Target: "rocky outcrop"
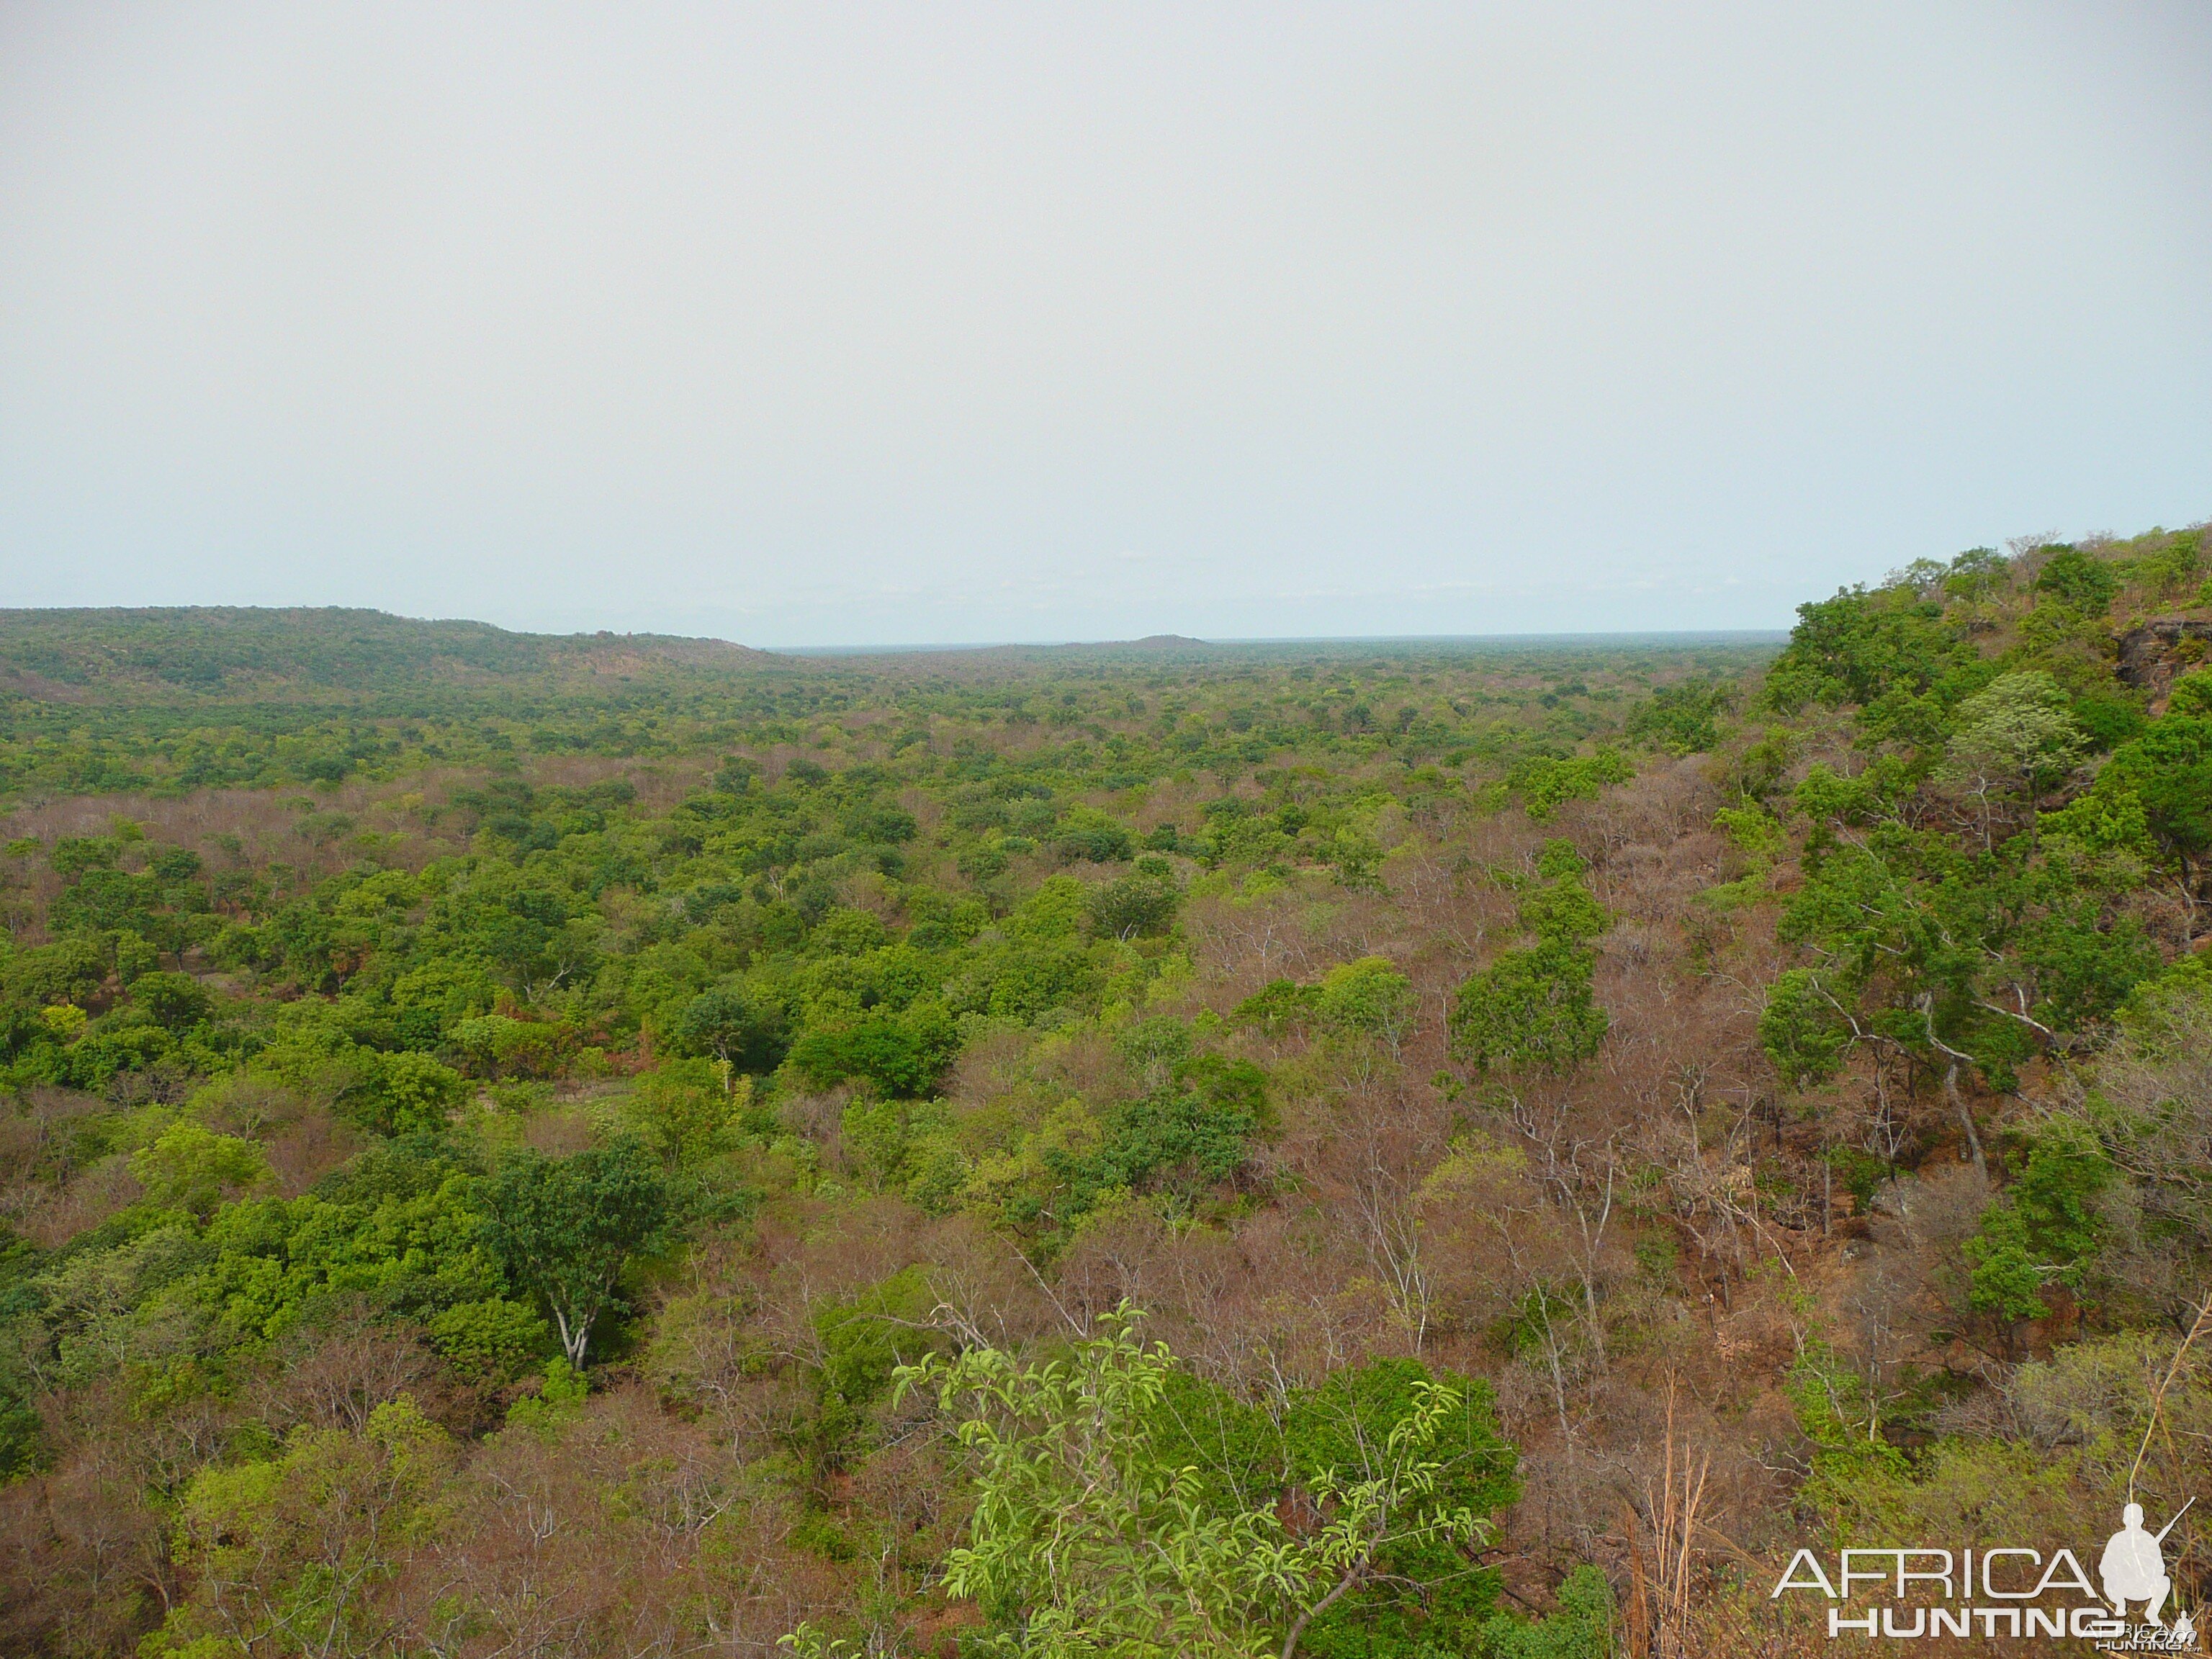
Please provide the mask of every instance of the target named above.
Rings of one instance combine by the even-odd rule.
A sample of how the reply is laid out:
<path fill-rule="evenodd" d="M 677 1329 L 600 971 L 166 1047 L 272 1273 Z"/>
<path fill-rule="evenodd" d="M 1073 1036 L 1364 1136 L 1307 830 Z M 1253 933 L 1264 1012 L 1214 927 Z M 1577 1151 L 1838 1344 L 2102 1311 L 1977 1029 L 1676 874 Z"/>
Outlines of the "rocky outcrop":
<path fill-rule="evenodd" d="M 2148 693 L 2154 713 L 2162 707 L 2176 677 L 2212 656 L 2212 622 L 2173 617 L 2156 619 L 2129 630 L 2119 637 L 2117 677 L 2125 684 Z"/>

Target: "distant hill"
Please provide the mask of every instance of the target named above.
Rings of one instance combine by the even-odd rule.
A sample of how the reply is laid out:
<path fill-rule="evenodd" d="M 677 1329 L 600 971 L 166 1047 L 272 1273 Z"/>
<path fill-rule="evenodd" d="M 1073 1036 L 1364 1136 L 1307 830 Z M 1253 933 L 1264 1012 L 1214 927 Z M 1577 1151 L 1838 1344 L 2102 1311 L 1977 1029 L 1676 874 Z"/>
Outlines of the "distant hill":
<path fill-rule="evenodd" d="M 785 665 L 785 659 L 726 641 L 654 635 L 543 635 L 512 632 L 475 621 L 410 619 L 372 610 L 337 608 L 163 607 L 0 611 L 0 691 L 51 703 L 180 697 L 260 702 L 427 689 L 582 688 L 639 679 L 696 678 Z"/>

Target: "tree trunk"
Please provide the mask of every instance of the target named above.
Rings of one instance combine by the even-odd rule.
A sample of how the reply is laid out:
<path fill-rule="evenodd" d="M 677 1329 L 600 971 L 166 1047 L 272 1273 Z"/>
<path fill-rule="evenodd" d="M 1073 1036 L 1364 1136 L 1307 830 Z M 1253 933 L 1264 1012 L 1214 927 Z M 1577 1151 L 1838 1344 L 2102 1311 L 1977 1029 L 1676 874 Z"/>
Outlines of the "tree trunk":
<path fill-rule="evenodd" d="M 573 1326 L 566 1312 L 558 1307 L 554 1310 L 563 1352 L 572 1367 L 580 1372 L 584 1367 L 584 1357 L 587 1347 L 591 1320 L 581 1320 Z"/>
<path fill-rule="evenodd" d="M 1971 1110 L 1958 1085 L 1959 1063 L 1954 1060 L 1949 1065 L 1945 1074 L 1944 1085 L 1946 1093 L 1960 1120 L 1974 1167 L 1986 1182 L 1989 1166 L 1975 1127 Z"/>
<path fill-rule="evenodd" d="M 1372 1548 L 1368 1554 L 1364 1554 L 1350 1566 L 1341 1579 L 1322 1601 L 1298 1616 L 1289 1631 L 1281 1652 L 1281 1659 L 1292 1659 L 1304 1632 L 1313 1618 L 1328 1608 L 1366 1577 Z"/>

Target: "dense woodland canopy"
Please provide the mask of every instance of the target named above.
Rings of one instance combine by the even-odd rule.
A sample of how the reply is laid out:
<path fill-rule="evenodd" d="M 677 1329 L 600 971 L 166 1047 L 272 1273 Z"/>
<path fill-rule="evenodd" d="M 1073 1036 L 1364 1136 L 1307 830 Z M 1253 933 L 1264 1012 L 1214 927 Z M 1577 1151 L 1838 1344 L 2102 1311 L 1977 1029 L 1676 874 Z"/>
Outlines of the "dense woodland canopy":
<path fill-rule="evenodd" d="M 0 1650 L 58 1655 L 1297 1654 L 1553 1659 L 1826 1650 L 1826 1632 L 1765 1590 L 1800 1542 L 2101 1539 L 2128 1493 L 2160 1517 L 2212 1484 L 2212 966 L 2197 954 L 2212 875 L 2212 557 L 2197 532 L 1970 552 L 1805 605 L 1787 644 L 1738 640 L 1071 647 L 801 659 L 653 636 L 545 638 L 348 611 L 15 611 L 0 634 Z M 2203 1593 L 2209 1534 L 2192 1512 L 2166 1543 L 2185 1603 Z"/>

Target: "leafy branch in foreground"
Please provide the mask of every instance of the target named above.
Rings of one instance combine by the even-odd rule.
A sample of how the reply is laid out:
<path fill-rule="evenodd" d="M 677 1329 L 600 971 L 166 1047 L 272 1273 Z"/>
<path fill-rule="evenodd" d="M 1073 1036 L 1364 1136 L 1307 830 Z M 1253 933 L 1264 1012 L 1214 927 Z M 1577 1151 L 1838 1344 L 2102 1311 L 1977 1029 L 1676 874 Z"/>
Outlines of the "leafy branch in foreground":
<path fill-rule="evenodd" d="M 1457 1385 L 1420 1377 L 1407 1390 L 1406 1408 L 1363 1455 L 1362 1479 L 1345 1480 L 1334 1468 L 1311 1473 L 1282 1504 L 1249 1492 L 1232 1499 L 1198 1467 L 1170 1457 L 1172 1395 L 1182 1377 L 1165 1344 L 1145 1345 L 1133 1332 L 1139 1316 L 1125 1306 L 1106 1319 L 1101 1337 L 1073 1344 L 1066 1358 L 1026 1365 L 1003 1350 L 978 1347 L 951 1359 L 936 1355 L 897 1373 L 900 1389 L 933 1386 L 975 1462 L 977 1501 L 968 1545 L 948 1553 L 943 1585 L 953 1595 L 977 1600 L 999 1628 L 977 1650 L 1061 1659 L 1294 1656 L 1317 1618 L 1385 1576 L 1388 1559 L 1440 1547 L 1457 1556 L 1491 1536 L 1493 1523 L 1462 1503 L 1460 1484 L 1446 1477 L 1448 1441 L 1466 1402 Z M 812 1626 L 804 1626 L 783 1643 L 812 1659 L 850 1650 Z"/>

